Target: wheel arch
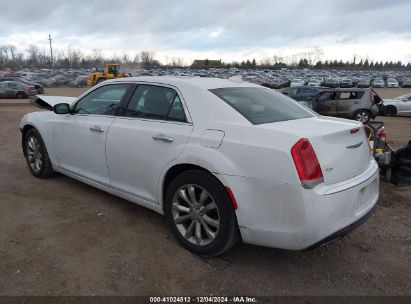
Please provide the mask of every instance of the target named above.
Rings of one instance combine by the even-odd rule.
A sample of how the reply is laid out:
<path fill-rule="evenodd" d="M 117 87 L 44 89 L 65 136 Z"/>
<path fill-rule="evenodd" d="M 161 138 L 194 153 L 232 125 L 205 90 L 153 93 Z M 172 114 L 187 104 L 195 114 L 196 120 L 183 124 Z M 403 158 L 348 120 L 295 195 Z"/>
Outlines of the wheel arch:
<path fill-rule="evenodd" d="M 21 143 L 24 155 L 26 156 L 26 153 L 24 145 L 24 140 L 26 135 L 29 130 L 34 129 L 38 132 L 39 132 L 37 128 L 33 125 L 31 124 L 28 124 L 24 125 L 24 126 L 21 131 L 22 133 Z"/>
<path fill-rule="evenodd" d="M 17 91 L 15 95 L 16 97 L 17 99 L 18 97 L 17 96 L 20 94 L 21 94 L 26 97 L 27 99 L 28 95 L 25 91 L 20 90 L 18 91 Z"/>
<path fill-rule="evenodd" d="M 395 110 L 395 114 L 399 113 L 398 112 L 398 108 L 395 106 L 397 105 L 389 104 L 388 105 L 384 105 L 383 110 L 384 115 L 386 115 L 386 110 L 391 108 Z"/>
<path fill-rule="evenodd" d="M 224 186 L 224 184 L 216 175 L 212 173 L 212 171 L 202 166 L 196 164 L 188 163 L 178 163 L 180 164 L 175 164 L 166 170 L 160 183 L 161 186 L 160 191 L 160 203 L 162 208 L 164 209 L 164 203 L 166 192 L 167 187 L 169 186 L 172 180 L 180 174 L 186 171 L 193 170 L 197 170 L 205 172 L 213 176 Z"/>

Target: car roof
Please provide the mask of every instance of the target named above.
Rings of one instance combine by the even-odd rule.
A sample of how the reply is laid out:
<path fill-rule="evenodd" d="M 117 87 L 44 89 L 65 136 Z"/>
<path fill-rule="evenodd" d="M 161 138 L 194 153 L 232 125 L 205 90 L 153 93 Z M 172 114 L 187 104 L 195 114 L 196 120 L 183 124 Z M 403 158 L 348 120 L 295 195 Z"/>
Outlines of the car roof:
<path fill-rule="evenodd" d="M 327 90 L 332 91 L 341 92 L 352 91 L 364 91 L 371 90 L 371 88 L 335 88 L 331 88 Z"/>
<path fill-rule="evenodd" d="M 229 79 L 214 78 L 202 77 L 178 76 L 141 76 L 137 77 L 133 77 L 119 78 L 111 80 L 106 81 L 105 83 L 112 82 L 144 82 L 158 84 L 163 84 L 170 85 L 178 87 L 195 87 L 206 90 L 228 87 L 255 87 L 259 85 L 257 85 L 239 80 Z"/>

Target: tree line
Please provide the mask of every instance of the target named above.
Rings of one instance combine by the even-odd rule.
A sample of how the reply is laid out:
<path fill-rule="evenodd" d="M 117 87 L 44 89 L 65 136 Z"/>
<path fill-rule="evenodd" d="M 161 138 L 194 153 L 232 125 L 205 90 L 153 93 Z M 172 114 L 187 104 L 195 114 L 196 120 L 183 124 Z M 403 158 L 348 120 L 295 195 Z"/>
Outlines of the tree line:
<path fill-rule="evenodd" d="M 102 55 L 101 51 L 97 49 L 92 49 L 90 53 L 86 53 L 77 48 L 69 47 L 66 49 L 59 49 L 53 50 L 53 61 L 48 48 L 31 45 L 26 49 L 26 53 L 18 52 L 16 47 L 12 45 L 0 45 L 0 68 L 21 68 L 25 67 L 38 68 L 48 68 L 52 67 L 59 68 L 85 68 L 100 67 L 107 63 L 116 63 L 131 67 L 136 66 L 142 66 L 147 68 L 161 66 L 160 62 L 156 59 L 153 51 L 142 51 L 131 57 L 127 53 L 119 54 L 115 53 L 107 57 Z M 176 66 L 182 65 L 182 58 L 172 58 L 170 64 Z"/>
<path fill-rule="evenodd" d="M 37 68 L 49 68 L 53 66 L 56 68 L 85 68 L 100 67 L 107 63 L 117 63 L 127 67 L 138 67 L 150 68 L 163 66 L 164 67 L 185 67 L 183 57 L 173 57 L 167 60 L 166 64 L 161 64 L 155 57 L 155 53 L 151 51 L 141 51 L 132 56 L 126 53 L 119 54 L 115 53 L 110 56 L 103 56 L 101 51 L 97 49 L 92 49 L 91 52 L 86 53 L 77 48 L 69 47 L 65 49 L 55 49 L 53 56 L 53 62 L 48 48 L 44 47 L 40 47 L 32 44 L 27 48 L 25 53 L 18 51 L 16 47 L 12 45 L 0 45 L 0 68 L 22 68 L 26 67 Z M 326 60 L 322 59 L 324 52 L 320 47 L 315 47 L 307 52 L 283 56 L 277 55 L 263 58 L 258 61 L 254 58 L 251 60 L 247 59 L 240 62 L 230 62 L 222 63 L 222 67 L 253 68 L 297 68 L 326 69 L 391 70 L 411 70 L 411 63 L 404 63 L 400 61 L 385 61 L 387 62 L 369 60 L 368 58 L 359 58 L 360 56 L 354 54 L 353 59 L 349 61 L 335 60 Z M 206 63 L 210 60 L 206 59 Z"/>

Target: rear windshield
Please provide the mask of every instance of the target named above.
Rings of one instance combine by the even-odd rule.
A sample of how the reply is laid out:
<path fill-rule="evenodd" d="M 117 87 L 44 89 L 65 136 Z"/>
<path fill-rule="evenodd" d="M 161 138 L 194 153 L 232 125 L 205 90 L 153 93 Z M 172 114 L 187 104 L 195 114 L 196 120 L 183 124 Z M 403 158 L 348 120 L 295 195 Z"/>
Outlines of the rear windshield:
<path fill-rule="evenodd" d="M 268 89 L 249 87 L 244 87 L 238 88 L 234 87 L 232 88 L 223 88 L 209 90 L 214 94 L 226 102 L 253 124 L 260 124 L 307 118 L 314 117 L 313 113 L 294 102 L 287 97 L 283 96 Z"/>

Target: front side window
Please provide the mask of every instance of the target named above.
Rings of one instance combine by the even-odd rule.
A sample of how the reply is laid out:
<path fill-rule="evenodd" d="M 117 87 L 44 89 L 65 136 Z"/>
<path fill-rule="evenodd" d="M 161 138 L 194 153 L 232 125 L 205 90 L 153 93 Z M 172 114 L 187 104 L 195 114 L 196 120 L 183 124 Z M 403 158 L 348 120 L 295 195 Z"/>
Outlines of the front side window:
<path fill-rule="evenodd" d="M 151 85 L 139 85 L 131 98 L 124 115 L 128 117 L 143 118 L 165 120 L 179 121 L 183 122 L 187 120 L 184 111 L 184 109 L 179 96 L 176 91 L 170 88 Z"/>
<path fill-rule="evenodd" d="M 314 92 L 314 90 L 307 88 L 304 88 L 300 89 L 300 92 L 304 94 L 309 94 Z"/>
<path fill-rule="evenodd" d="M 100 87 L 96 89 L 81 99 L 76 105 L 73 112 L 75 113 L 82 114 L 111 115 L 115 115 L 114 114 L 120 103 L 130 86 L 129 84 L 114 84 Z"/>
<path fill-rule="evenodd" d="M 15 83 L 8 83 L 8 88 L 17 89 L 17 84 Z"/>
<path fill-rule="evenodd" d="M 318 98 L 319 101 L 334 100 L 335 100 L 336 94 L 335 92 L 323 92 L 323 94 L 322 92 Z"/>
<path fill-rule="evenodd" d="M 286 97 L 275 93 L 268 89 L 249 87 L 234 87 L 230 88 L 211 89 L 210 91 L 221 99 L 226 102 L 253 124 L 260 124 L 307 118 L 314 117 L 313 113 L 305 109 L 296 103 L 290 100 Z"/>

